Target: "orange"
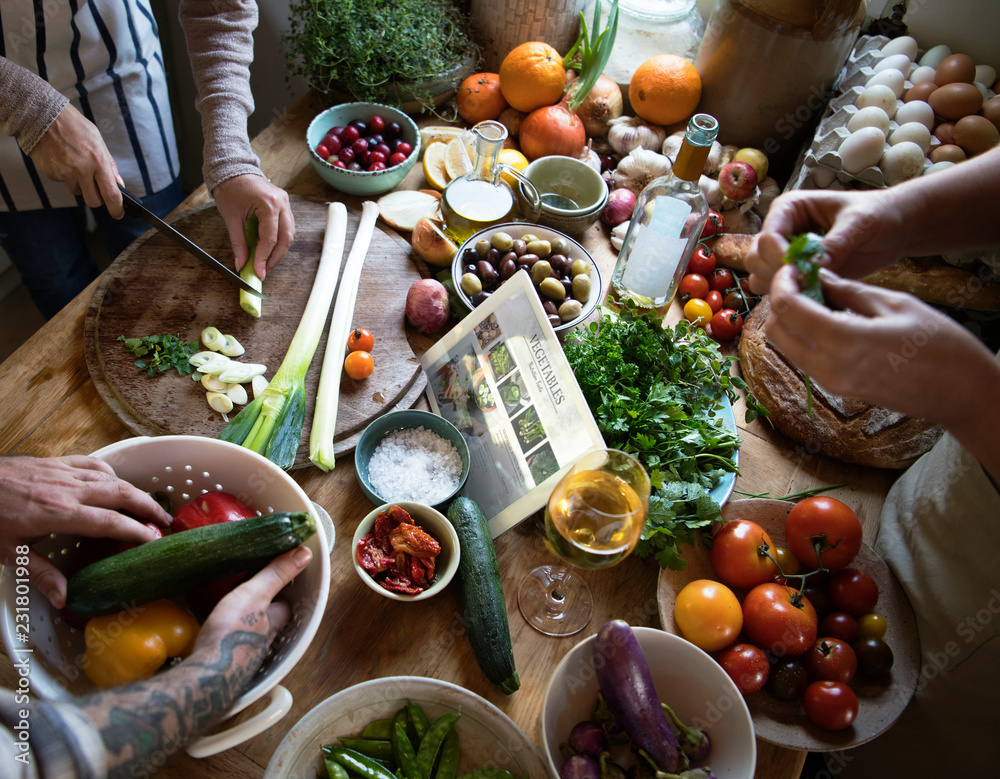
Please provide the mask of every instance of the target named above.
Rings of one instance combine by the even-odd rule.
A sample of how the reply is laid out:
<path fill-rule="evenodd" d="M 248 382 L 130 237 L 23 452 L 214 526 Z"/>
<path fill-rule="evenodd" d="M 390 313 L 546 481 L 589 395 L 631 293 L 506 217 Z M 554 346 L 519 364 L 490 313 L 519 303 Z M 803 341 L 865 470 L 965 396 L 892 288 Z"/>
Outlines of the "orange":
<path fill-rule="evenodd" d="M 471 75 L 464 80 L 459 87 L 455 98 L 459 115 L 468 123 L 473 124 L 483 121 L 497 119 L 501 113 L 508 105 L 500 89 L 499 74 L 483 72 Z"/>
<path fill-rule="evenodd" d="M 543 42 L 526 42 L 513 49 L 504 59 L 499 70 L 500 89 L 508 104 L 519 111 L 530 112 L 538 108 L 555 104 L 561 99 L 566 86 L 566 72 L 561 55 L 551 46 Z"/>
<path fill-rule="evenodd" d="M 696 108 L 701 96 L 702 84 L 698 72 L 690 61 L 677 55 L 665 54 L 652 57 L 638 67 L 632 77 L 629 87 L 629 99 L 636 114 L 648 122 L 660 125 L 670 125 L 688 119 Z"/>

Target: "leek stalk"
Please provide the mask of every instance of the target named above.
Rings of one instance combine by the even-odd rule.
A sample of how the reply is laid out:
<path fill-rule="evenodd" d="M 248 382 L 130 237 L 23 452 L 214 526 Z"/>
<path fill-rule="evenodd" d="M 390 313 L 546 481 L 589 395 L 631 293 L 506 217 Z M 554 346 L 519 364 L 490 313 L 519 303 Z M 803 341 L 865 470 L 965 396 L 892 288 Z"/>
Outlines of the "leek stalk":
<path fill-rule="evenodd" d="M 262 291 L 263 281 L 254 270 L 254 264 L 255 252 L 259 242 L 259 221 L 257 216 L 254 212 L 245 222 L 245 234 L 248 244 L 249 252 L 247 261 L 241 269 L 239 274 L 242 280 L 248 283 L 258 292 Z M 262 314 L 262 298 L 241 288 L 240 293 L 240 305 L 245 312 L 256 318 L 260 318 Z"/>
<path fill-rule="evenodd" d="M 363 205 L 361 219 L 346 263 L 334 306 L 317 395 L 314 416 L 310 434 L 310 460 L 318 467 L 327 472 L 335 467 L 334 440 L 345 349 L 351 325 L 361 274 L 379 212 L 378 204 L 367 200 Z"/>
<path fill-rule="evenodd" d="M 280 366 L 265 390 L 239 412 L 220 434 L 221 439 L 239 444 L 265 456 L 280 467 L 287 470 L 293 465 L 300 441 L 305 414 L 305 377 L 324 330 L 338 280 L 346 238 L 347 210 L 343 203 L 330 203 L 328 211 L 326 229 L 318 270 L 302 317 Z"/>

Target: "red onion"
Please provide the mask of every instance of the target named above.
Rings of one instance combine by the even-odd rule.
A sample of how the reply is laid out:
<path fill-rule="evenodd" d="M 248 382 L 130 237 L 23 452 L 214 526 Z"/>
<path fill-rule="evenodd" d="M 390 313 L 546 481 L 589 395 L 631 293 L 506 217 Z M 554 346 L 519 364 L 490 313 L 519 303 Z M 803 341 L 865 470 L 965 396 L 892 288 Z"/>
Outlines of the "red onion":
<path fill-rule="evenodd" d="M 637 201 L 636 195 L 628 188 L 622 187 L 614 189 L 610 192 L 607 203 L 601 214 L 601 218 L 604 223 L 613 227 L 630 219 Z"/>
<path fill-rule="evenodd" d="M 405 309 L 405 316 L 412 325 L 422 332 L 429 334 L 441 332 L 447 324 L 449 316 L 449 304 L 448 293 L 444 285 L 434 279 L 420 279 L 412 284 L 407 294 Z"/>

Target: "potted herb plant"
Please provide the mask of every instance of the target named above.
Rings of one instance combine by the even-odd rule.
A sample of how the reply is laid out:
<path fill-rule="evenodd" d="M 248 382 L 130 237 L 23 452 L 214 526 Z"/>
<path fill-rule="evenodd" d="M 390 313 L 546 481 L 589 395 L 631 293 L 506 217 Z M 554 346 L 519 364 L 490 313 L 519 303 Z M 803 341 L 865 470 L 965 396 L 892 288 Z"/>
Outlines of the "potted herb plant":
<path fill-rule="evenodd" d="M 417 113 L 440 106 L 451 97 L 461 80 L 473 72 L 480 56 L 470 33 L 467 19 L 453 0 L 292 0 L 289 31 L 285 37 L 287 58 L 290 74 L 303 76 L 313 91 L 336 102 L 351 100 L 385 103 L 398 106 L 407 113 Z"/>

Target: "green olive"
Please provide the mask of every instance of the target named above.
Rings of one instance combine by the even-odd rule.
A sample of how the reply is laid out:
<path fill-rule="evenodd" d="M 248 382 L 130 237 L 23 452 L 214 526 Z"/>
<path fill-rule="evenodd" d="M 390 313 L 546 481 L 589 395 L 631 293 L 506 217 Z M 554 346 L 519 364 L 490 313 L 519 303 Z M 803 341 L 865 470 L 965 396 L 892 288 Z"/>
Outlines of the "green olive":
<path fill-rule="evenodd" d="M 590 263 L 584 259 L 576 259 L 572 261 L 570 274 L 572 278 L 579 275 L 584 274 L 589 276 L 590 272 Z"/>
<path fill-rule="evenodd" d="M 496 232 L 491 236 L 490 243 L 493 247 L 503 252 L 506 252 L 511 250 L 513 246 L 513 239 L 507 232 Z"/>
<path fill-rule="evenodd" d="M 482 291 L 482 284 L 481 280 L 476 274 L 470 273 L 465 273 L 460 280 L 460 285 L 463 292 L 470 297 Z"/>
<path fill-rule="evenodd" d="M 527 242 L 527 252 L 537 254 L 541 257 L 548 257 L 552 251 L 552 247 L 549 241 L 538 239 Z"/>
<path fill-rule="evenodd" d="M 589 275 L 580 274 L 572 277 L 572 296 L 578 301 L 585 302 L 589 299 L 591 290 L 591 280 Z"/>
<path fill-rule="evenodd" d="M 563 322 L 567 322 L 577 318 L 582 312 L 582 303 L 578 300 L 573 299 L 563 302 L 558 309 L 558 313 L 560 318 Z"/>
<path fill-rule="evenodd" d="M 539 239 L 535 234 L 530 233 L 526 233 L 521 236 L 521 240 L 525 241 L 526 244 Z"/>
<path fill-rule="evenodd" d="M 537 285 L 539 285 L 546 279 L 551 277 L 551 266 L 549 262 L 545 260 L 539 260 L 533 264 L 530 269 L 532 281 Z"/>
<path fill-rule="evenodd" d="M 551 242 L 552 251 L 558 253 L 569 255 L 574 249 L 573 245 L 565 238 L 561 236 L 557 236 L 552 239 Z"/>
<path fill-rule="evenodd" d="M 565 289 L 563 285 L 559 280 L 552 277 L 548 277 L 541 281 L 538 286 L 540 292 L 544 296 L 554 300 L 562 300 L 565 296 Z"/>
<path fill-rule="evenodd" d="M 490 248 L 491 248 L 490 243 L 487 239 L 484 238 L 477 241 L 474 248 L 477 254 L 481 257 L 485 257 Z"/>

